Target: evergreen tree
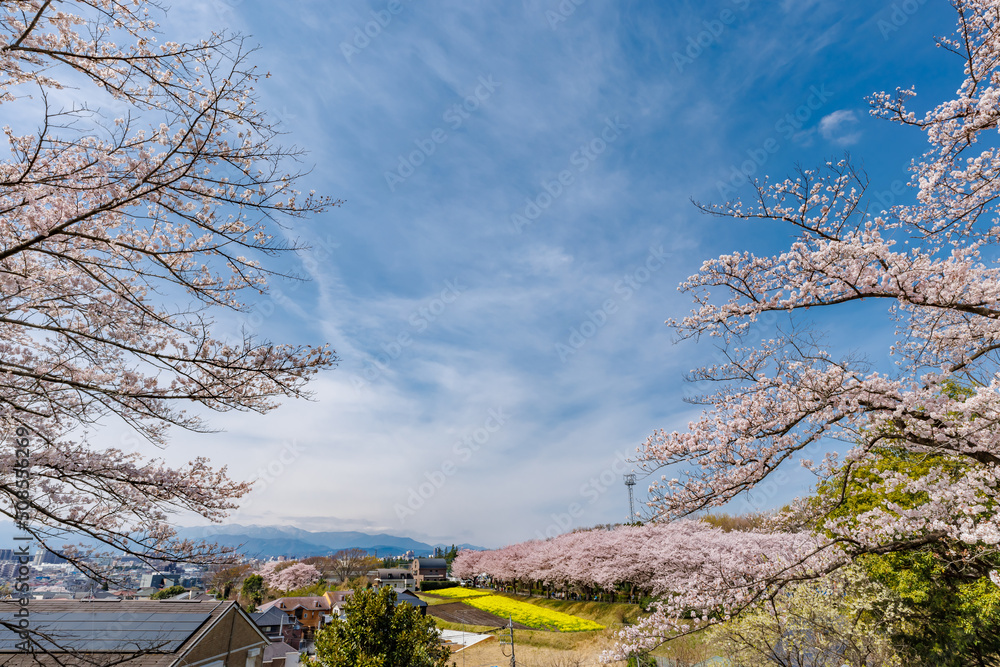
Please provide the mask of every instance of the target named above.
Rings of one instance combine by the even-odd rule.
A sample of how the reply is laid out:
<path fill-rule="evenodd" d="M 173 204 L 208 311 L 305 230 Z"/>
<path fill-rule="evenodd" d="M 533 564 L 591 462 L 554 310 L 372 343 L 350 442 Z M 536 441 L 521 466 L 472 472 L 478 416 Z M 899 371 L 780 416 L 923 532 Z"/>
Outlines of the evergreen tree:
<path fill-rule="evenodd" d="M 432 620 L 422 615 L 419 609 L 409 604 L 396 605 L 396 593 L 390 586 L 379 589 L 356 590 L 345 605 L 346 620 L 334 619 L 333 623 L 318 632 L 316 636 L 316 658 L 310 658 L 307 664 L 312 667 L 447 667 L 451 653 L 440 641 L 440 635 Z"/>
<path fill-rule="evenodd" d="M 248 602 L 248 609 L 253 610 L 262 603 L 265 589 L 263 578 L 260 574 L 252 574 L 245 579 L 242 585 L 241 594 Z"/>

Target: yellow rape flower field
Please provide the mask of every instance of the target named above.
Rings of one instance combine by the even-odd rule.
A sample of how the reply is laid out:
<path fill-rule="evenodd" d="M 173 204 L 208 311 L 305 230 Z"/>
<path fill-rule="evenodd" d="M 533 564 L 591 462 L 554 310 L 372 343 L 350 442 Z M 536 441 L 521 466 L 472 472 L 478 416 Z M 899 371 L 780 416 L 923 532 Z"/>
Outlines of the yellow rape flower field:
<path fill-rule="evenodd" d="M 456 599 L 463 599 L 475 597 L 481 597 L 491 595 L 490 592 L 466 588 L 448 588 L 429 591 L 426 594 L 440 597 Z"/>
<path fill-rule="evenodd" d="M 470 596 L 463 600 L 466 604 L 503 618 L 511 617 L 514 622 L 533 628 L 569 632 L 603 630 L 604 626 L 592 621 L 505 597 L 487 594 L 479 596 Z"/>

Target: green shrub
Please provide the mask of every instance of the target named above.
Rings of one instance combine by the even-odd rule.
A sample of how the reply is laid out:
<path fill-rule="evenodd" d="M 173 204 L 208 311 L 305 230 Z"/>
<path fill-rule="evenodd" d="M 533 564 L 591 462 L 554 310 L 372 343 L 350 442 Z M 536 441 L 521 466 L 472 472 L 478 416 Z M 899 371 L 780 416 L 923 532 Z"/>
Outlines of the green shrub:
<path fill-rule="evenodd" d="M 170 598 L 185 592 L 187 591 L 183 586 L 175 585 L 158 591 L 150 596 L 150 600 L 160 600 Z"/>
<path fill-rule="evenodd" d="M 444 581 L 425 581 L 420 583 L 420 590 L 424 592 L 455 587 L 459 586 L 458 582 Z"/>

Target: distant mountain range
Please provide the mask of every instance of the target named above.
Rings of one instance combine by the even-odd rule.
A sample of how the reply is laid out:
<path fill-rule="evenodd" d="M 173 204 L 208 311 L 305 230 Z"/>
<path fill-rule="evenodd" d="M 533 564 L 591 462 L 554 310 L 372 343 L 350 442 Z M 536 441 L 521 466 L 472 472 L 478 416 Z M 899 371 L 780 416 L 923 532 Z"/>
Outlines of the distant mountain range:
<path fill-rule="evenodd" d="M 380 557 L 397 556 L 412 550 L 418 557 L 433 554 L 435 547 L 450 548 L 451 544 L 429 544 L 409 538 L 383 534 L 374 535 L 353 531 L 331 532 L 312 532 L 290 527 L 262 526 L 231 524 L 177 529 L 179 538 L 199 540 L 236 548 L 247 556 L 258 558 L 269 558 L 279 556 L 298 558 L 327 555 L 342 549 L 361 548 Z M 13 523 L 0 521 L 0 548 L 10 548 L 15 533 Z M 481 546 L 458 544 L 459 548 L 482 550 Z"/>
<path fill-rule="evenodd" d="M 262 526 L 244 526 L 235 525 L 211 526 L 178 529 L 178 535 L 183 538 L 202 540 L 236 548 L 250 557 L 265 558 L 282 555 L 297 558 L 324 555 L 343 549 L 354 548 L 364 549 L 381 557 L 396 556 L 412 550 L 417 556 L 431 555 L 435 548 L 450 548 L 450 544 L 429 544 L 409 538 L 383 534 L 374 535 L 353 531 L 314 532 L 288 527 Z M 457 547 L 479 550 L 483 547 L 460 543 Z"/>

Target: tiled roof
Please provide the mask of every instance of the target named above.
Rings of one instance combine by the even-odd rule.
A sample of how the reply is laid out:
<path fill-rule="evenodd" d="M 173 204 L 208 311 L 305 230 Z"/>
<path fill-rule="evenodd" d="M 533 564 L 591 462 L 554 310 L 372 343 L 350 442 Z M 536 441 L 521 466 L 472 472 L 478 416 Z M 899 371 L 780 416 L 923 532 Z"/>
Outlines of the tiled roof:
<path fill-rule="evenodd" d="M 428 603 L 407 591 L 404 591 L 397 596 L 396 605 L 405 603 L 417 607 L 427 607 Z"/>
<path fill-rule="evenodd" d="M 343 602 L 352 596 L 353 591 L 346 590 L 344 591 L 327 591 L 324 595 L 328 599 L 333 601 L 334 603 Z"/>
<path fill-rule="evenodd" d="M 253 621 L 259 626 L 263 626 L 280 625 L 287 621 L 288 617 L 286 613 L 276 607 L 270 607 L 267 609 L 250 614 Z"/>
<path fill-rule="evenodd" d="M 276 658 L 282 658 L 288 653 L 294 653 L 298 651 L 295 648 L 283 642 L 274 642 L 265 647 L 263 653 L 263 662 L 266 663 L 271 661 Z"/>
<path fill-rule="evenodd" d="M 259 610 L 263 611 L 275 607 L 284 611 L 289 612 L 300 607 L 309 610 L 330 610 L 330 605 L 326 598 L 318 596 L 309 596 L 307 597 L 292 597 L 280 598 L 262 605 Z"/>

